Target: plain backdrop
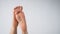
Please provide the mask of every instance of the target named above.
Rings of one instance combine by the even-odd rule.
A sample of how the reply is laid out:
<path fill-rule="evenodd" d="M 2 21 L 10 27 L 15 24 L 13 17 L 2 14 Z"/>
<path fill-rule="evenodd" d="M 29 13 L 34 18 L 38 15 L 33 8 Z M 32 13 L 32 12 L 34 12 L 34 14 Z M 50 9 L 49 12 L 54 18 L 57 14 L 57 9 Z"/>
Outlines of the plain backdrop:
<path fill-rule="evenodd" d="M 23 7 L 23 11 L 24 11 L 27 24 L 28 33 L 31 34 L 60 34 L 60 0 L 0 0 L 0 34 L 9 34 L 12 22 L 13 10 L 13 8 L 19 5 L 22 5 Z M 22 33 L 20 26 L 18 26 L 18 31 L 17 29 L 18 33 L 18 34 L 22 34 L 21 31 Z"/>

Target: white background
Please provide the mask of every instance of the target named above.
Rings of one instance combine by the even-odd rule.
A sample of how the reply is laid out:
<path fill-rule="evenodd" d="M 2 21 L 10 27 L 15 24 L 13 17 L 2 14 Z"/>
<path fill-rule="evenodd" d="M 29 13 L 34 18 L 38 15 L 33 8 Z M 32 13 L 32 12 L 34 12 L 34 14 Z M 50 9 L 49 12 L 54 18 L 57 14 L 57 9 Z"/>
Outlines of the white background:
<path fill-rule="evenodd" d="M 9 34 L 12 22 L 13 9 L 15 6 L 22 5 L 24 9 L 23 10 L 25 14 L 27 24 L 28 32 L 30 34 L 60 34 L 60 0 L 0 0 L 0 34 Z M 18 34 L 22 34 L 21 31 L 21 29 L 19 25 L 17 32 L 18 30 Z"/>

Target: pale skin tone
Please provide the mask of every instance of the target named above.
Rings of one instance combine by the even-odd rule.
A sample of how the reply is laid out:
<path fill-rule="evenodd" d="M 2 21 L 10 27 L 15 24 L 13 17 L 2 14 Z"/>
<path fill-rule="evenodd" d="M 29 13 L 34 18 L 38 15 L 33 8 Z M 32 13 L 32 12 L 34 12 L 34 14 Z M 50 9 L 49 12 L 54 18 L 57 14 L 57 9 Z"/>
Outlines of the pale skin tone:
<path fill-rule="evenodd" d="M 19 25 L 22 31 L 22 34 L 28 34 L 27 31 L 27 27 L 26 23 L 25 16 L 22 10 L 23 10 L 23 7 L 22 6 L 18 6 L 14 8 L 13 17 L 13 21 L 11 29 L 10 34 L 17 34 L 17 28 Z"/>

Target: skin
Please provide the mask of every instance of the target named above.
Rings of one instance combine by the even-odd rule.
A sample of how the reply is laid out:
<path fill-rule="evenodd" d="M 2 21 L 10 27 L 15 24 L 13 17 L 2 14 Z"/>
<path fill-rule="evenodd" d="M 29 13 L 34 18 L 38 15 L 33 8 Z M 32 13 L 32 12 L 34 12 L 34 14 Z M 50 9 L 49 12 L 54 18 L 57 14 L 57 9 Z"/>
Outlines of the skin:
<path fill-rule="evenodd" d="M 24 14 L 22 10 L 23 10 L 23 7 L 22 6 L 18 6 L 14 8 L 13 17 L 13 21 L 10 34 L 17 34 L 17 30 L 18 24 L 20 26 L 22 30 L 22 34 L 28 34 L 27 31 L 27 27 L 25 18 Z"/>

